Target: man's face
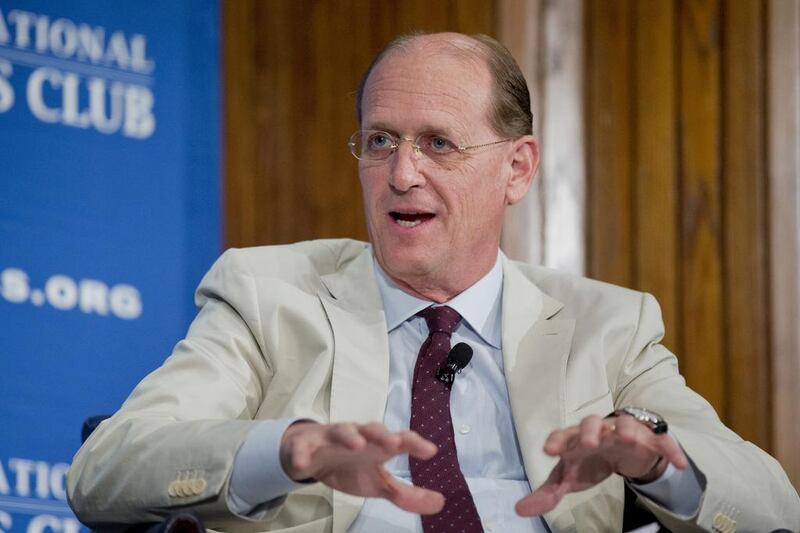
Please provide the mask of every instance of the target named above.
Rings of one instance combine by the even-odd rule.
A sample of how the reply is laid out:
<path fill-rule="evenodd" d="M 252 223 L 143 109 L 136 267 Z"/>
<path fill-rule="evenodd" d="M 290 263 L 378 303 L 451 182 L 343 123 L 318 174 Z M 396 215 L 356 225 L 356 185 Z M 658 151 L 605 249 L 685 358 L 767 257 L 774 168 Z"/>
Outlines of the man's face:
<path fill-rule="evenodd" d="M 399 147 L 388 159 L 379 161 L 361 160 L 359 170 L 369 234 L 378 262 L 392 278 L 406 288 L 435 300 L 442 300 L 441 291 L 449 298 L 468 287 L 489 270 L 495 262 L 506 202 L 518 200 L 509 196 L 514 145 L 512 141 L 468 151 L 443 164 L 415 152 L 411 142 L 401 142 Z M 489 125 L 488 110 L 490 104 L 491 80 L 484 60 L 454 54 L 450 44 L 431 35 L 413 43 L 409 48 L 394 51 L 375 68 L 367 81 L 362 102 L 362 130 L 382 130 L 399 138 L 415 139 L 422 133 L 437 133 L 462 146 L 488 143 L 502 139 Z"/>

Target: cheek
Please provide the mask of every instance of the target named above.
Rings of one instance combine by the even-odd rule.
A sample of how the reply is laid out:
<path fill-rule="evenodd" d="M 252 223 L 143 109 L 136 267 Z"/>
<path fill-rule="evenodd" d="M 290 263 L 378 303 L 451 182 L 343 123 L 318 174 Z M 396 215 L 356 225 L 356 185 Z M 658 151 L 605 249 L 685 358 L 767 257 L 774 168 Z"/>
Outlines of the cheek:
<path fill-rule="evenodd" d="M 360 183 L 365 212 L 368 214 L 375 210 L 379 192 L 378 183 L 378 176 L 368 170 L 360 170 Z"/>
<path fill-rule="evenodd" d="M 470 215 L 474 216 L 473 225 L 481 225 L 481 221 L 491 218 L 496 210 L 501 210 L 505 204 L 505 187 L 496 167 L 480 167 L 474 165 L 468 170 L 469 174 L 459 176 L 459 203 L 462 208 L 470 211 Z"/>

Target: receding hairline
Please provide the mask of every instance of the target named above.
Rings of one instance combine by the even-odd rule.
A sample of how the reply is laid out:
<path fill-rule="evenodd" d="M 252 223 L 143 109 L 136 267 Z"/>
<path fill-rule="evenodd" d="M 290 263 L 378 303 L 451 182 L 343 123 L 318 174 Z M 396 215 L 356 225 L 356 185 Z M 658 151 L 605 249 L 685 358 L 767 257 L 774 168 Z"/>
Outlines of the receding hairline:
<path fill-rule="evenodd" d="M 445 54 L 450 54 L 460 59 L 480 59 L 486 66 L 488 57 L 488 51 L 483 43 L 478 39 L 470 35 L 449 32 L 433 33 L 412 32 L 400 36 L 387 45 L 383 52 L 377 57 L 368 72 L 372 71 L 384 60 L 398 53 L 407 53 L 427 46 L 444 45 L 434 51 Z"/>
<path fill-rule="evenodd" d="M 528 105 L 527 113 L 530 113 L 528 89 L 518 65 L 506 48 L 490 36 L 482 34 L 470 35 L 452 32 L 428 33 L 415 31 L 398 36 L 386 45 L 375 57 L 361 78 L 356 95 L 356 111 L 358 124 L 361 125 L 363 116 L 362 109 L 365 90 L 373 72 L 387 59 L 399 53 L 410 53 L 426 45 L 447 45 L 435 51 L 450 55 L 457 60 L 478 63 L 484 68 L 490 79 L 490 107 L 496 108 L 487 110 L 491 124 L 498 133 L 507 135 L 506 126 L 500 119 L 496 105 L 498 93 L 504 93 L 508 88 L 501 80 L 501 73 L 497 71 L 504 66 L 497 61 L 498 56 L 504 56 L 500 59 L 507 67 L 509 62 L 513 64 L 513 68 L 521 80 Z M 530 114 L 521 130 L 515 133 L 521 135 L 533 133 Z"/>
<path fill-rule="evenodd" d="M 427 46 L 444 45 L 434 50 L 435 53 L 449 56 L 457 60 L 473 63 L 477 63 L 483 67 L 489 75 L 488 52 L 486 45 L 479 40 L 470 35 L 449 32 L 427 33 L 415 31 L 397 37 L 385 46 L 373 60 L 363 75 L 358 88 L 357 97 L 357 112 L 359 125 L 363 114 L 361 108 L 366 87 L 373 73 L 387 60 L 399 54 L 406 54 L 415 52 Z"/>

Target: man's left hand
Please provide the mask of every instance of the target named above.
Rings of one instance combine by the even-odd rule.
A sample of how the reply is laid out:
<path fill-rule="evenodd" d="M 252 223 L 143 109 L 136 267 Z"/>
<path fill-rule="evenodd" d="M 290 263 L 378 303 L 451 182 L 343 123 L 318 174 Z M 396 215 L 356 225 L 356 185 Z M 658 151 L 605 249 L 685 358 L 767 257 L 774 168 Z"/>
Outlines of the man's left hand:
<path fill-rule="evenodd" d="M 520 516 L 542 515 L 555 508 L 566 494 L 587 489 L 599 483 L 615 472 L 639 483 L 654 481 L 662 475 L 669 463 L 680 469 L 688 468 L 688 459 L 672 437 L 665 433 L 657 434 L 628 414 L 608 419 L 594 415 L 583 419 L 580 424 L 552 432 L 544 444 L 544 452 L 560 460 L 545 482 L 529 495 L 517 502 L 515 509 Z"/>

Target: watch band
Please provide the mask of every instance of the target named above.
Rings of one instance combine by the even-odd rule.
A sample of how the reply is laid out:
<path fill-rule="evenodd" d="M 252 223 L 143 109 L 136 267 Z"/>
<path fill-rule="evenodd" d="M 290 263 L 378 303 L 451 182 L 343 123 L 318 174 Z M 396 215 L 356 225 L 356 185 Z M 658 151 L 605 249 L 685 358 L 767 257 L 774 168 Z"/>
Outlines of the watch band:
<path fill-rule="evenodd" d="M 668 424 L 661 416 L 654 412 L 643 408 L 631 406 L 627 406 L 616 410 L 606 416 L 609 417 L 616 417 L 624 414 L 631 416 L 641 423 L 649 427 L 654 433 L 659 434 L 666 433 L 668 429 Z"/>

